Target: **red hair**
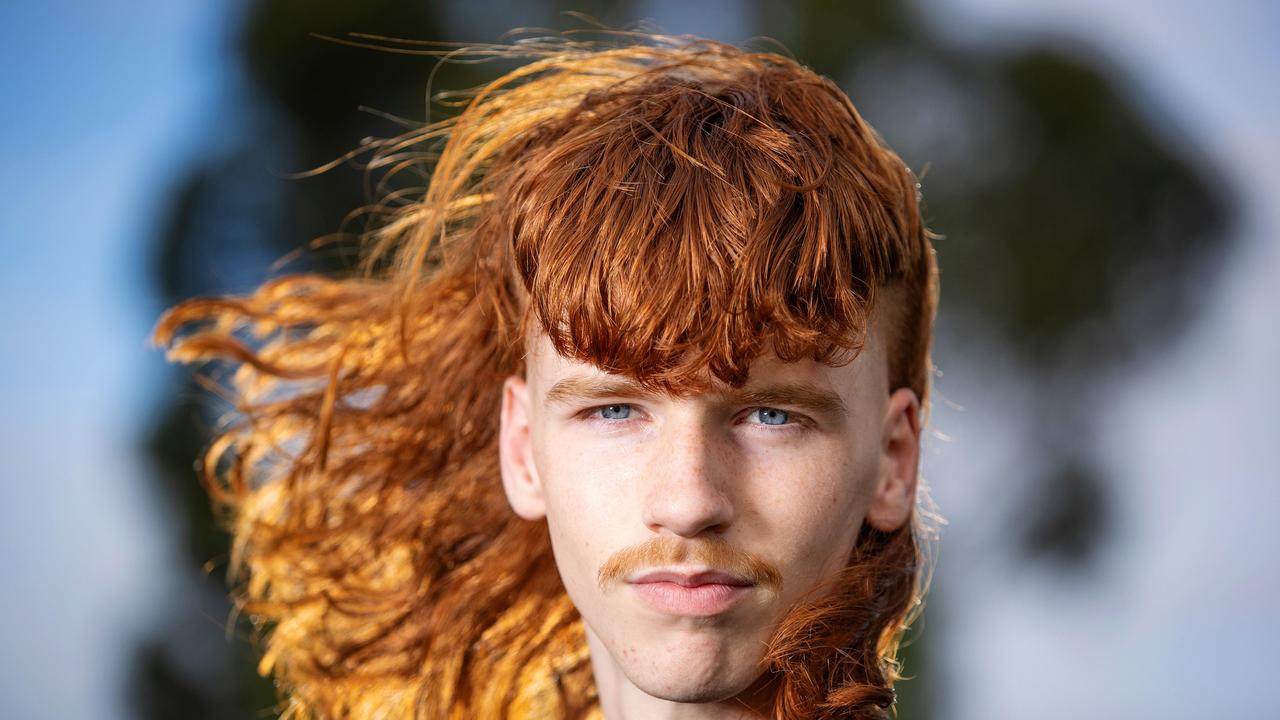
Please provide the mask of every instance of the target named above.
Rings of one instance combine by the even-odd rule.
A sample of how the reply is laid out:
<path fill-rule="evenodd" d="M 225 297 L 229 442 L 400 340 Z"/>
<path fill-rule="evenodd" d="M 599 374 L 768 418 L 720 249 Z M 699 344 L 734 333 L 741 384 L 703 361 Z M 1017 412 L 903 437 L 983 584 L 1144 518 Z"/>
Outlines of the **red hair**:
<path fill-rule="evenodd" d="M 261 672 L 275 672 L 289 718 L 576 716 L 599 714 L 581 622 L 558 579 L 545 524 L 519 520 L 501 494 L 496 445 L 501 380 L 523 370 L 523 341 L 537 324 L 562 354 L 670 391 L 691 390 L 706 371 L 735 387 L 745 382 L 751 361 L 769 349 L 785 360 L 847 361 L 862 347 L 873 310 L 883 311 L 892 387 L 910 387 L 927 403 L 937 279 L 931 236 L 921 222 L 915 177 L 869 127 L 835 84 L 788 58 L 698 39 L 650 36 L 624 43 L 551 39 L 468 49 L 473 56 L 530 57 L 532 61 L 475 92 L 462 113 L 379 145 L 373 164 L 391 169 L 426 168 L 431 182 L 417 198 L 394 195 L 381 204 L 362 273 L 341 279 L 299 274 L 270 281 L 246 297 L 189 300 L 166 313 L 155 335 L 176 361 L 230 360 L 238 419 L 204 454 L 203 479 L 234 534 L 232 570 L 245 579 L 237 597 L 244 612 L 267 633 Z M 864 526 L 846 571 L 783 618 L 765 657 L 779 718 L 882 717 L 893 700 L 897 646 L 925 591 L 921 512 L 899 531 L 886 534 Z"/>

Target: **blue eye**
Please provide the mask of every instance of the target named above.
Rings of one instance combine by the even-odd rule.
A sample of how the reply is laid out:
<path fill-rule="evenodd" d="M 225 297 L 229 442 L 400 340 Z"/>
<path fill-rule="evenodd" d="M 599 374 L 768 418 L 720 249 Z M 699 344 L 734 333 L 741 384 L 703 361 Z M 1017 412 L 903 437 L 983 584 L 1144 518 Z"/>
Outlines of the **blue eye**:
<path fill-rule="evenodd" d="M 631 412 L 631 406 L 626 404 L 614 404 L 598 408 L 598 412 L 601 413 L 600 417 L 612 420 L 620 420 L 627 419 Z"/>
<path fill-rule="evenodd" d="M 789 419 L 789 415 L 785 411 L 774 408 L 761 407 L 755 409 L 752 413 L 753 416 L 758 416 L 760 420 L 760 424 L 771 425 L 783 425 L 788 423 Z"/>

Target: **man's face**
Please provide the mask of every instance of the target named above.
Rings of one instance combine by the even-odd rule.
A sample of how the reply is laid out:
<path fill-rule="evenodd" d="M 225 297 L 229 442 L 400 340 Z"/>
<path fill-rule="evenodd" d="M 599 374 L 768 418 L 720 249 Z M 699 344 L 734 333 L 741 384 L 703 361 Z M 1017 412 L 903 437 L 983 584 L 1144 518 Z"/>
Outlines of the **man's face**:
<path fill-rule="evenodd" d="M 585 620 L 597 683 L 628 682 L 651 696 L 678 702 L 715 702 L 741 693 L 761 674 L 766 642 L 789 606 L 845 566 L 864 519 L 887 531 L 907 521 L 914 498 L 919 429 L 918 403 L 910 389 L 889 393 L 883 349 L 873 336 L 865 351 L 849 365 L 832 367 L 809 360 L 788 364 L 768 355 L 752 364 L 748 383 L 738 391 L 716 381 L 708 392 L 679 397 L 644 392 L 626 378 L 559 356 L 544 335 L 530 342 L 526 378 L 509 377 L 504 390 L 501 451 L 504 484 L 515 512 L 528 519 L 546 518 L 557 565 L 567 592 Z"/>

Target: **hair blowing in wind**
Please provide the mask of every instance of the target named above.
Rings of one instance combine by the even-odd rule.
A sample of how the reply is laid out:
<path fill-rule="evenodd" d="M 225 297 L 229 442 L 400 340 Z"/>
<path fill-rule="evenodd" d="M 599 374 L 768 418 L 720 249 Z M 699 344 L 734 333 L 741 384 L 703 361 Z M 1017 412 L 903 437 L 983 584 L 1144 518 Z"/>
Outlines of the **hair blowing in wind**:
<path fill-rule="evenodd" d="M 547 334 L 559 353 L 668 392 L 694 391 L 708 374 L 739 388 L 753 359 L 771 350 L 784 360 L 846 361 L 861 348 L 873 309 L 884 303 L 891 388 L 908 386 L 926 401 L 937 281 L 931 235 L 921 222 L 915 177 L 866 124 L 838 86 L 787 57 L 698 39 L 620 33 L 589 41 L 567 36 L 455 49 L 454 58 L 520 58 L 528 62 L 469 95 L 462 113 L 377 144 L 372 163 L 390 173 L 421 169 L 430 182 L 413 197 L 397 192 L 375 206 L 361 270 L 346 277 L 288 274 L 245 296 L 189 300 L 167 312 L 154 333 L 176 362 L 228 362 L 236 416 L 202 456 L 202 479 L 233 534 L 231 571 L 238 580 L 237 606 L 262 632 L 261 672 L 277 678 L 285 719 L 568 717 L 600 716 L 582 624 L 557 575 L 545 524 L 517 519 L 506 503 L 499 478 L 497 439 L 502 379 L 523 371 L 524 340 L 535 328 Z M 889 534 L 864 526 L 843 573 L 784 615 L 763 655 L 762 670 L 776 686 L 774 718 L 883 718 L 893 703 L 899 640 L 920 607 L 927 580 L 927 514 L 917 509 L 910 523 Z"/>

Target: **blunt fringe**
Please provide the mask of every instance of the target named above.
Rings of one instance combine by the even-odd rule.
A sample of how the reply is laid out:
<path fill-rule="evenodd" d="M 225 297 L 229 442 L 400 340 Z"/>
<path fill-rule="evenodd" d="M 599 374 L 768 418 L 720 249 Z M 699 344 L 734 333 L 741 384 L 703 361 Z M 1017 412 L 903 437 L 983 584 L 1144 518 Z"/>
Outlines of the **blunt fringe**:
<path fill-rule="evenodd" d="M 496 446 L 502 379 L 524 370 L 524 339 L 536 328 L 564 355 L 669 391 L 692 391 L 709 375 L 741 387 L 753 359 L 770 350 L 784 360 L 849 361 L 863 345 L 872 309 L 883 306 L 892 387 L 911 387 L 927 405 L 937 277 L 931 234 L 922 224 L 916 177 L 884 144 L 837 85 L 785 56 L 695 38 L 605 32 L 598 36 L 563 35 L 452 49 L 422 44 L 417 50 L 454 59 L 517 58 L 525 64 L 460 96 L 461 113 L 374 145 L 368 165 L 389 175 L 421 171 L 430 181 L 419 191 L 390 193 L 372 208 L 361 270 L 342 277 L 292 273 L 267 282 L 246 296 L 190 299 L 165 313 L 153 334 L 174 362 L 225 362 L 233 370 L 223 385 L 237 412 L 201 458 L 201 477 L 232 534 L 236 605 L 262 633 L 260 673 L 274 675 L 281 692 L 280 716 L 292 720 L 401 718 L 600 717 L 582 624 L 557 575 L 545 524 L 518 520 L 502 495 Z M 783 617 L 763 660 L 776 688 L 774 718 L 887 718 L 900 672 L 896 651 L 928 585 L 929 511 L 918 505 L 910 523 L 890 534 L 864 527 L 843 573 Z"/>

